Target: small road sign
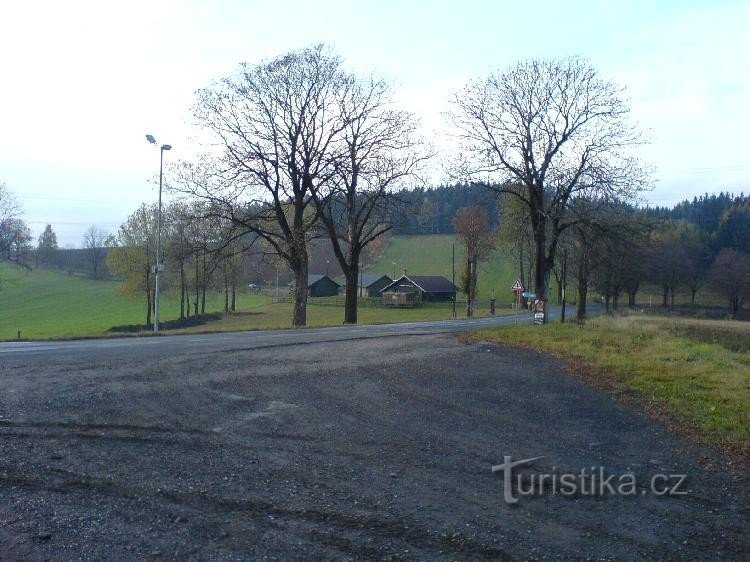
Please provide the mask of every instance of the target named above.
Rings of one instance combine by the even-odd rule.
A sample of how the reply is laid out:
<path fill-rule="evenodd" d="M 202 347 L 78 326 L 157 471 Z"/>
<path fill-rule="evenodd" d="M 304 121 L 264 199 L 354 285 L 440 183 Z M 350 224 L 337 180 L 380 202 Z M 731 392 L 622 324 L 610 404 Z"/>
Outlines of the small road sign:
<path fill-rule="evenodd" d="M 520 279 L 516 279 L 516 280 L 511 288 L 512 291 L 517 292 L 522 292 L 525 290 L 522 283 Z"/>
<path fill-rule="evenodd" d="M 532 299 L 536 297 L 536 293 L 530 291 L 526 291 L 522 293 L 523 298 Z"/>

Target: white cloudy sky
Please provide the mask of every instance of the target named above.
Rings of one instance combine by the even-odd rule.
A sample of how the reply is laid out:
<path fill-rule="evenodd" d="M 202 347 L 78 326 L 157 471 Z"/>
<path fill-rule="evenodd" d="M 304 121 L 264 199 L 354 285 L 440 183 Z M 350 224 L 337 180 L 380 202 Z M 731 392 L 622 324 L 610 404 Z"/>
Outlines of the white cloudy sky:
<path fill-rule="evenodd" d="M 92 223 L 112 232 L 139 203 L 156 199 L 152 178 L 158 167 L 158 151 L 144 141 L 146 131 L 175 147 L 168 157 L 176 159 L 192 134 L 189 124 L 193 91 L 231 72 L 240 61 L 255 61 L 318 42 L 330 43 L 352 68 L 384 74 L 400 86 L 403 103 L 421 116 L 427 128 L 438 129 L 447 96 L 466 81 L 532 56 L 584 55 L 606 76 L 628 87 L 635 118 L 652 139 L 642 156 L 656 168 L 656 188 L 647 198 L 654 204 L 670 204 L 703 192 L 750 190 L 750 163 L 746 138 L 750 122 L 750 3 L 733 1 L 482 1 L 285 1 L 179 0 L 67 2 L 25 0 L 0 3 L 0 177 L 20 198 L 35 234 L 51 221 L 62 243 L 78 245 L 84 229 Z"/>

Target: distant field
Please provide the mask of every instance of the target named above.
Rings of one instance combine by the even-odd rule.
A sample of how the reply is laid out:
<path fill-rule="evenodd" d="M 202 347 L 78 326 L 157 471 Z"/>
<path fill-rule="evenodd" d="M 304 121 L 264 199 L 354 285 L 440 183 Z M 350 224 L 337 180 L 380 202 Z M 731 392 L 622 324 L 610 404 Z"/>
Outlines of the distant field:
<path fill-rule="evenodd" d="M 41 339 L 112 335 L 123 335 L 107 331 L 114 326 L 142 325 L 145 320 L 144 306 L 141 300 L 126 299 L 117 293 L 117 281 L 98 281 L 54 271 L 39 269 L 30 272 L 0 264 L 0 340 L 15 340 L 20 329 L 22 339 Z M 223 331 L 286 328 L 291 327 L 292 305 L 285 303 L 272 303 L 269 297 L 248 294 L 242 291 L 238 294 L 237 313 L 226 316 L 220 313 L 223 309 L 223 294 L 211 293 L 207 297 L 207 314 L 194 325 L 176 329 L 163 325 L 163 333 L 191 333 L 207 331 Z M 449 303 L 410 309 L 388 309 L 377 307 L 361 307 L 359 313 L 360 323 L 379 323 L 447 319 L 453 316 Z M 308 308 L 308 326 L 334 326 L 343 323 L 343 307 L 310 304 Z M 179 301 L 175 294 L 166 294 L 162 296 L 161 319 L 164 324 L 179 317 Z M 488 315 L 485 302 L 476 312 L 477 316 Z M 498 306 L 497 314 L 510 313 L 509 309 Z M 459 305 L 457 315 L 463 316 L 463 309 Z M 136 328 L 128 333 L 138 333 Z"/>
<path fill-rule="evenodd" d="M 405 268 L 408 274 L 417 275 L 442 275 L 451 280 L 452 272 L 452 246 L 455 242 L 456 281 L 457 285 L 465 262 L 465 250 L 463 244 L 453 235 L 410 235 L 410 236 L 394 236 L 381 260 L 367 268 L 367 272 L 393 276 L 395 263 L 396 276 L 402 275 Z M 510 302 L 514 299 L 510 288 L 517 276 L 517 272 L 510 262 L 509 258 L 496 251 L 487 261 L 480 264 L 478 279 L 478 299 L 490 299 L 494 288 L 498 302 Z"/>
<path fill-rule="evenodd" d="M 39 338 L 66 337 L 100 334 L 112 327 L 133 324 L 143 324 L 145 320 L 145 305 L 141 299 L 133 300 L 125 298 L 117 293 L 117 281 L 97 281 L 60 272 L 41 269 L 28 271 L 0 264 L 0 340 L 15 339 L 20 329 L 22 338 L 34 339 Z M 161 318 L 165 321 L 179 318 L 179 300 L 175 295 L 165 294 L 161 300 Z M 268 297 L 239 293 L 237 306 L 243 310 L 251 310 L 269 302 Z M 206 307 L 208 312 L 223 310 L 223 295 L 215 294 L 207 295 Z"/>
<path fill-rule="evenodd" d="M 116 281 L 98 281 L 57 271 L 40 269 L 29 272 L 0 263 L 0 340 L 15 339 L 20 329 L 22 338 L 31 339 L 104 335 L 112 326 L 143 325 L 145 318 L 143 299 L 131 300 L 118 295 Z M 397 277 L 406 269 L 411 275 L 441 275 L 451 279 L 451 253 L 454 242 L 456 253 L 456 278 L 458 283 L 465 259 L 464 246 L 452 235 L 394 236 L 380 261 L 365 268 L 368 273 L 394 274 L 394 262 Z M 204 323 L 178 331 L 234 330 L 290 327 L 291 309 L 289 304 L 272 304 L 269 297 L 249 294 L 241 290 L 238 294 L 237 306 L 239 314 L 226 318 L 219 316 L 204 319 Z M 518 273 L 508 257 L 497 251 L 487 261 L 480 264 L 478 284 L 479 316 L 488 314 L 488 302 L 495 290 L 498 314 L 506 312 L 512 299 L 510 288 Z M 364 323 L 428 320 L 451 317 L 451 310 L 447 307 L 394 310 L 378 308 L 361 308 L 360 321 Z M 342 308 L 310 305 L 307 323 L 312 326 L 337 325 L 344 319 Z M 175 294 L 165 294 L 162 299 L 161 318 L 164 323 L 179 317 L 179 300 Z M 645 285 L 638 297 L 638 306 L 660 305 L 659 289 Z M 206 312 L 220 312 L 223 308 L 223 294 L 207 294 Z M 723 301 L 704 290 L 698 293 L 699 304 L 724 305 Z M 689 294 L 682 290 L 677 297 L 677 304 L 689 304 Z M 463 317 L 463 308 L 458 306 L 458 315 Z M 568 295 L 574 296 L 572 283 Z M 591 291 L 592 302 L 597 296 Z"/>

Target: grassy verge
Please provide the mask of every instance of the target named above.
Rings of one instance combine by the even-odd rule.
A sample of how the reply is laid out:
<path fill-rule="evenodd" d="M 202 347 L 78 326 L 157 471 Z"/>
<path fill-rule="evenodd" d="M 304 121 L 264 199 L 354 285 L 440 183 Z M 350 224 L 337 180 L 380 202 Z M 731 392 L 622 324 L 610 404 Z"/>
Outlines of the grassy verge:
<path fill-rule="evenodd" d="M 646 407 L 647 411 L 665 421 L 671 428 L 688 434 L 701 442 L 717 446 L 747 461 L 750 457 L 750 324 L 726 321 L 714 321 L 636 316 L 614 318 L 597 318 L 583 326 L 555 323 L 544 326 L 514 326 L 481 331 L 475 337 L 507 344 L 529 347 L 550 352 L 571 361 L 575 368 L 595 384 L 624 391 Z"/>

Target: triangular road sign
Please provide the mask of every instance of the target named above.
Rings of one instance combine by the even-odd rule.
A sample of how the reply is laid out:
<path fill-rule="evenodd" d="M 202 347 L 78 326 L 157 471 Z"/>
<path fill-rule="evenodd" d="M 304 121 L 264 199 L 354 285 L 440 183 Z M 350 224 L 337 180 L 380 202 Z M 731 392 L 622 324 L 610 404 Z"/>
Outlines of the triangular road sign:
<path fill-rule="evenodd" d="M 516 280 L 512 287 L 512 291 L 521 291 L 521 292 L 525 290 L 522 284 L 520 279 L 516 279 Z"/>

